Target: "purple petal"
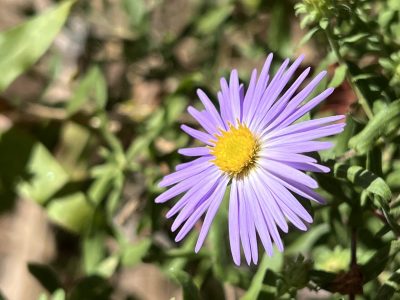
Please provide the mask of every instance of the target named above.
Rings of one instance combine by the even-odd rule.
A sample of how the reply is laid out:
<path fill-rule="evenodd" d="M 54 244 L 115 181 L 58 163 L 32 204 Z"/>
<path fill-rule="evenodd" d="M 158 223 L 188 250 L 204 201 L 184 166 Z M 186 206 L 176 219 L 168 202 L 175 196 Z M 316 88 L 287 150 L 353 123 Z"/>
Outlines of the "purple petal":
<path fill-rule="evenodd" d="M 295 124 L 276 130 L 273 131 L 265 135 L 264 136 L 263 138 L 267 140 L 274 137 L 278 137 L 283 135 L 307 131 L 319 128 L 323 125 L 327 124 L 328 123 L 335 122 L 343 119 L 346 117 L 343 115 L 338 115 L 336 116 L 326 117 L 302 122 Z"/>
<path fill-rule="evenodd" d="M 239 91 L 239 80 L 237 70 L 234 69 L 231 73 L 230 78 L 229 88 L 230 92 L 230 97 L 233 115 L 235 120 L 238 119 L 240 120 L 241 113 L 240 108 L 241 107 Z"/>
<path fill-rule="evenodd" d="M 206 155 L 193 160 L 189 162 L 179 164 L 175 166 L 176 171 L 182 170 L 186 168 L 195 166 L 211 160 L 215 157 L 211 155 Z"/>
<path fill-rule="evenodd" d="M 252 186 L 246 185 L 244 188 L 245 192 L 251 200 L 250 208 L 252 211 L 254 218 L 254 222 L 258 232 L 261 241 L 265 250 L 269 256 L 273 256 L 273 248 L 269 230 L 264 217 L 262 214 L 261 206 Z"/>
<path fill-rule="evenodd" d="M 297 182 L 311 188 L 318 188 L 318 183 L 314 179 L 307 175 L 291 167 L 286 164 L 271 160 L 259 159 L 259 164 L 266 170 L 270 173 L 272 173 L 276 175 L 284 180 L 289 179 Z"/>
<path fill-rule="evenodd" d="M 307 76 L 310 70 L 310 68 L 305 69 L 302 73 L 291 86 L 284 94 L 272 107 L 265 116 L 261 116 L 264 117 L 260 123 L 260 127 L 263 128 L 271 122 L 269 121 L 275 120 L 284 110 L 285 109 L 288 102 L 292 96 L 305 79 Z"/>
<path fill-rule="evenodd" d="M 226 190 L 227 185 L 229 181 L 229 177 L 225 176 L 220 183 L 217 188 L 214 194 L 214 199 L 213 197 L 212 202 L 209 207 L 205 218 L 196 244 L 195 249 L 196 254 L 199 251 L 203 244 L 216 213 L 221 203 Z"/>
<path fill-rule="evenodd" d="M 209 168 L 193 176 L 191 176 L 183 180 L 174 186 L 170 188 L 157 197 L 155 200 L 156 203 L 162 203 L 167 201 L 186 191 L 190 189 L 195 185 L 197 184 L 198 180 L 199 180 L 205 176 L 210 176 L 214 173 L 218 173 L 217 172 L 216 168 L 210 167 Z"/>
<path fill-rule="evenodd" d="M 229 215 L 228 219 L 229 223 L 229 234 L 230 246 L 233 259 L 236 265 L 240 266 L 240 253 L 239 220 L 239 214 L 238 193 L 236 179 L 232 180 L 230 195 L 229 204 Z"/>
<path fill-rule="evenodd" d="M 211 135 L 215 134 L 217 131 L 217 124 L 214 123 L 212 119 L 211 121 L 208 117 L 207 119 L 207 115 L 200 112 L 196 109 L 193 107 L 189 106 L 187 110 L 192 117 Z"/>
<path fill-rule="evenodd" d="M 202 156 L 209 155 L 210 153 L 210 148 L 206 147 L 192 147 L 190 148 L 182 148 L 178 150 L 178 153 L 182 155 L 189 156 Z"/>
<path fill-rule="evenodd" d="M 176 183 L 183 180 L 187 178 L 195 175 L 205 170 L 210 167 L 214 167 L 216 166 L 209 162 L 205 162 L 194 166 L 192 167 L 176 171 L 170 174 L 165 176 L 159 184 L 160 187 L 166 187 Z"/>
<path fill-rule="evenodd" d="M 167 218 L 171 218 L 173 216 L 189 204 L 189 202 L 193 204 L 200 202 L 202 197 L 209 191 L 213 189 L 213 183 L 217 182 L 218 178 L 222 176 L 220 170 L 215 169 L 211 169 L 211 171 L 207 173 L 202 173 L 198 175 L 202 175 L 200 176 L 193 177 L 186 179 L 192 182 L 193 186 L 186 193 L 168 212 L 166 215 Z"/>
<path fill-rule="evenodd" d="M 201 89 L 197 89 L 197 94 L 199 98 L 210 115 L 213 119 L 216 125 L 217 124 L 219 125 L 217 126 L 224 128 L 224 124 L 222 120 L 220 115 L 210 99 L 208 97 Z"/>
<path fill-rule="evenodd" d="M 209 134 L 192 128 L 186 125 L 181 125 L 181 129 L 189 135 L 198 140 L 208 145 L 212 145 L 216 142 L 213 143 L 214 140 L 215 142 L 215 138 Z"/>
<path fill-rule="evenodd" d="M 246 201 L 244 193 L 244 188 L 243 181 L 238 181 L 237 183 L 239 195 L 239 215 L 240 237 L 247 264 L 250 265 L 251 259 L 251 250 L 248 231 L 247 218 L 247 212 Z"/>
<path fill-rule="evenodd" d="M 332 142 L 314 141 L 308 141 L 306 142 L 299 142 L 283 144 L 273 146 L 269 148 L 270 147 L 265 147 L 265 151 L 274 150 L 279 151 L 279 149 L 284 149 L 285 152 L 292 153 L 303 153 L 319 151 L 328 149 L 334 146 Z"/>

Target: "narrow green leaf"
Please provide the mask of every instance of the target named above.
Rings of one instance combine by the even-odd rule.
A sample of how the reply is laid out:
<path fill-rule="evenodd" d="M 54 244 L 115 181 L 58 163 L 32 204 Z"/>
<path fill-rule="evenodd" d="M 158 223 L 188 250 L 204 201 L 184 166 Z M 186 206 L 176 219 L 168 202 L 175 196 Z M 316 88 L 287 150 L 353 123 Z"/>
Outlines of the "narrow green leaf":
<path fill-rule="evenodd" d="M 46 12 L 27 21 L 20 25 L 0 34 L 0 70 L 2 70 L 0 78 L 0 92 L 4 90 L 14 79 L 33 65 L 45 52 L 49 47 L 56 36 L 64 24 L 69 13 L 71 6 L 76 1 L 65 1 L 56 7 Z"/>
<path fill-rule="evenodd" d="M 392 196 L 390 189 L 384 180 L 368 170 L 366 170 L 359 166 L 352 166 L 340 163 L 336 163 L 334 167 L 334 176 L 341 179 L 345 179 L 354 184 L 355 186 L 363 188 L 369 197 L 373 200 L 375 200 L 375 197 L 384 201 L 389 202 Z"/>
<path fill-rule="evenodd" d="M 374 279 L 383 271 L 387 263 L 393 256 L 398 254 L 400 250 L 400 241 L 396 240 L 383 247 L 376 252 L 362 267 L 362 272 L 364 276 L 364 283 Z"/>
<path fill-rule="evenodd" d="M 189 274 L 181 270 L 173 269 L 175 268 L 170 268 L 168 273 L 179 282 L 182 287 L 183 291 L 183 299 L 186 300 L 200 300 L 201 298 L 197 287 L 192 280 Z"/>
<path fill-rule="evenodd" d="M 379 289 L 377 294 L 374 299 L 391 299 L 395 292 L 399 292 L 400 290 L 400 269 L 396 270 L 398 271 L 395 271 Z"/>
<path fill-rule="evenodd" d="M 45 289 L 51 293 L 55 292 L 57 289 L 61 288 L 61 283 L 57 275 L 54 270 L 47 265 L 36 263 L 28 263 L 28 269 L 31 274 L 38 280 Z"/>
<path fill-rule="evenodd" d="M 343 64 L 341 65 L 335 69 L 335 73 L 332 79 L 329 83 L 328 86 L 336 88 L 337 87 L 342 84 L 346 77 L 347 69 L 347 65 Z"/>
<path fill-rule="evenodd" d="M 350 139 L 349 146 L 357 151 L 358 153 L 363 154 L 373 147 L 379 137 L 385 134 L 385 129 L 389 126 L 395 126 L 390 123 L 395 123 L 396 126 L 400 124 L 400 100 L 396 100 L 387 106 L 386 109 L 382 109 L 378 114 L 374 116 L 362 131 Z"/>
<path fill-rule="evenodd" d="M 223 5 L 222 5 L 212 10 L 211 10 L 205 14 L 198 20 L 197 27 L 197 31 L 202 34 L 210 34 L 213 32 L 229 17 L 233 10 L 233 6 Z"/>
<path fill-rule="evenodd" d="M 258 267 L 257 271 L 252 280 L 249 288 L 241 299 L 242 300 L 248 300 L 257 299 L 263 287 L 263 283 L 265 275 L 268 269 L 272 269 L 277 271 L 281 269 L 283 262 L 283 257 L 282 253 L 278 252 L 279 253 L 275 253 L 273 257 L 269 257 L 265 252 L 260 264 Z"/>

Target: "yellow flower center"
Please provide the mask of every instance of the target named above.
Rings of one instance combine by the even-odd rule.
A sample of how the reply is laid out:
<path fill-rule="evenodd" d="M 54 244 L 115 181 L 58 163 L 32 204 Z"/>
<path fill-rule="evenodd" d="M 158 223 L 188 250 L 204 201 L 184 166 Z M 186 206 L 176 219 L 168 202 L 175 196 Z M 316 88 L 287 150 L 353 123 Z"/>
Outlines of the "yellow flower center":
<path fill-rule="evenodd" d="M 245 175 L 255 163 L 260 146 L 258 140 L 246 126 L 240 124 L 237 128 L 231 125 L 228 131 L 221 131 L 221 135 L 216 135 L 217 140 L 214 147 L 211 149 L 211 153 L 216 157 L 213 161 L 221 170 L 232 176 L 236 176 Z"/>

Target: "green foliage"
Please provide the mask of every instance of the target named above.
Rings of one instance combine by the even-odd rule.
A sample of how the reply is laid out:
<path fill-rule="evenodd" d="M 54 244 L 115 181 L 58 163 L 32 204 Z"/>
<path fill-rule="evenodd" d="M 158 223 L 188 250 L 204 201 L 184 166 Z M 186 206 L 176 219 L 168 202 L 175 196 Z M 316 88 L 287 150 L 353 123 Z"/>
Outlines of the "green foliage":
<path fill-rule="evenodd" d="M 231 289 L 245 299 L 295 299 L 306 290 L 308 297 L 317 297 L 314 292 L 323 289 L 334 299 L 352 298 L 362 290 L 366 299 L 400 298 L 400 268 L 399 248 L 400 224 L 400 53 L 400 6 L 398 0 L 303 0 L 294 5 L 292 1 L 229 0 L 219 1 L 162 1 L 123 0 L 119 1 L 54 1 L 55 8 L 36 14 L 17 26 L 0 33 L 0 92 L 0 212 L 10 214 L 19 198 L 29 199 L 42 206 L 56 234 L 57 252 L 53 261 L 47 264 L 29 263 L 26 268 L 48 293 L 41 295 L 39 299 L 66 300 L 126 298 L 135 299 L 141 297 L 121 290 L 119 282 L 126 271 L 150 265 L 170 284 L 181 288 L 183 299 L 225 299 Z M 291 228 L 288 233 L 281 233 L 286 248 L 282 253 L 276 250 L 273 257 L 261 255 L 257 266 L 235 266 L 232 261 L 228 236 L 228 196 L 224 201 L 212 225 L 204 247 L 196 254 L 193 250 L 198 234 L 197 228 L 180 243 L 175 243 L 169 228 L 172 222 L 163 218 L 168 205 L 155 205 L 154 198 L 162 191 L 157 185 L 161 177 L 186 160 L 175 152 L 193 142 L 178 128 L 181 123 L 197 126 L 184 110 L 189 104 L 200 107 L 195 95 L 197 87 L 209 91 L 215 104 L 219 77 L 236 67 L 245 84 L 253 66 L 261 66 L 268 51 L 273 51 L 278 60 L 304 52 L 313 72 L 328 68 L 328 75 L 319 88 L 335 87 L 336 91 L 327 101 L 305 116 L 303 120 L 335 114 L 346 114 L 346 128 L 342 134 L 328 139 L 336 145 L 330 150 L 312 154 L 332 169 L 328 174 L 315 175 L 320 186 L 319 192 L 328 200 L 325 206 L 311 206 L 303 197 L 298 199 L 313 215 L 314 221 L 304 233 Z M 30 90 L 31 76 L 40 78 L 36 93 Z M 60 41 L 53 43 L 61 31 Z M 172 297 L 167 290 L 164 298 Z M 14 81 L 20 75 L 22 83 Z"/>
<path fill-rule="evenodd" d="M 75 1 L 71 0 L 63 3 L 49 11 L 18 26 L 0 34 L 0 67 L 3 71 L 0 81 L 0 92 L 4 90 L 14 79 L 34 64 L 43 54 L 47 50 L 57 34 L 62 27 L 69 13 L 71 7 Z"/>

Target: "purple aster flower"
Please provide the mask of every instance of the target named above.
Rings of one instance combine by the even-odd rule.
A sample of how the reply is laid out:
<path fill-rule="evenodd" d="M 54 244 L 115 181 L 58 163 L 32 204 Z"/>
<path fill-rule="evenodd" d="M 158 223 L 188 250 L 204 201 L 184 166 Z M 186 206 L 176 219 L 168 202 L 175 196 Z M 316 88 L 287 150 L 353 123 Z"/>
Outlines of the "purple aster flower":
<path fill-rule="evenodd" d="M 230 75 L 229 83 L 222 77 L 221 82 L 221 89 L 218 93 L 219 111 L 203 91 L 196 91 L 205 109 L 200 111 L 191 106 L 187 110 L 205 131 L 201 131 L 182 124 L 182 130 L 205 145 L 201 147 L 184 148 L 177 151 L 183 155 L 197 158 L 189 162 L 177 165 L 175 172 L 164 177 L 159 186 L 170 188 L 155 199 L 156 203 L 163 203 L 183 193 L 183 195 L 167 214 L 167 219 L 176 216 L 172 226 L 172 232 L 180 228 L 175 241 L 182 240 L 201 217 L 205 216 L 195 248 L 196 253 L 201 248 L 229 184 L 230 185 L 229 206 L 229 234 L 230 246 L 234 262 L 240 265 L 242 247 L 247 263 L 258 263 L 258 238 L 269 256 L 273 255 L 273 242 L 281 252 L 284 247 L 279 232 L 288 232 L 288 221 L 301 230 L 307 230 L 306 224 L 313 221 L 311 216 L 295 196 L 295 194 L 321 204 L 325 201 L 313 189 L 318 187 L 317 182 L 304 172 L 329 172 L 329 168 L 318 164 L 316 160 L 303 154 L 330 148 L 333 143 L 316 139 L 333 135 L 342 131 L 346 124 L 337 122 L 345 117 L 341 115 L 299 122 L 295 122 L 333 93 L 333 88 L 329 88 L 305 103 L 305 101 L 325 75 L 325 71 L 320 73 L 301 90 L 297 91 L 308 75 L 310 67 L 303 71 L 290 86 L 290 80 L 304 58 L 302 55 L 289 67 L 289 59 L 285 60 L 274 76 L 270 79 L 269 70 L 272 59 L 272 53 L 267 58 L 260 75 L 254 69 L 247 90 L 240 84 L 237 71 L 233 70 Z"/>

